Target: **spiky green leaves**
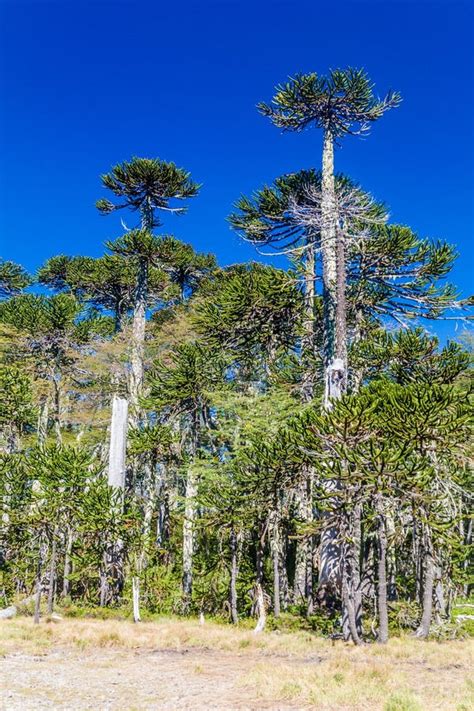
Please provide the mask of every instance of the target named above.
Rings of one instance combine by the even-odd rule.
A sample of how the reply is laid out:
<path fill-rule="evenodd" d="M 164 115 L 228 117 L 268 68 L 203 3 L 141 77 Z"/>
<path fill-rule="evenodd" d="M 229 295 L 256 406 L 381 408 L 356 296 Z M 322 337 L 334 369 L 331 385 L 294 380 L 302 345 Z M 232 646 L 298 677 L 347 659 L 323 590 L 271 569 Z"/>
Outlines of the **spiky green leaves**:
<path fill-rule="evenodd" d="M 229 220 L 231 225 L 244 239 L 258 245 L 269 245 L 277 249 L 285 249 L 298 246 L 305 234 L 305 230 L 295 217 L 291 210 L 292 203 L 303 205 L 308 202 L 308 189 L 313 188 L 319 190 L 321 186 L 321 175 L 319 171 L 311 170 L 302 170 L 296 173 L 287 174 L 275 179 L 274 183 L 254 192 L 251 197 L 242 196 L 235 204 L 236 211 L 230 215 Z"/>
<path fill-rule="evenodd" d="M 269 117 L 275 125 L 286 130 L 301 131 L 313 125 L 331 133 L 333 137 L 340 137 L 348 133 L 362 133 L 368 131 L 368 125 L 378 119 L 389 109 L 398 106 L 401 100 L 400 94 L 391 91 L 380 101 L 374 94 L 374 88 L 364 70 L 350 68 L 343 70 L 331 70 L 328 76 L 319 76 L 315 73 L 300 74 L 286 83 L 278 85 L 271 104 L 259 103 L 258 108 L 262 114 Z"/>
<path fill-rule="evenodd" d="M 139 158 L 134 157 L 131 161 L 115 165 L 109 173 L 101 176 L 103 186 L 109 190 L 117 197 L 123 200 L 118 203 L 113 203 L 107 199 L 98 200 L 96 204 L 97 209 L 104 215 L 126 207 L 142 213 L 142 224 L 150 229 L 161 223 L 154 213 L 161 210 L 182 213 L 186 210 L 185 206 L 175 205 L 175 201 L 179 202 L 195 196 L 198 192 L 200 186 L 191 180 L 190 173 L 178 167 L 172 162 L 167 162 L 159 159 Z"/>
<path fill-rule="evenodd" d="M 21 265 L 14 263 L 16 262 L 0 260 L 0 298 L 6 298 L 18 294 L 25 288 L 31 284 L 31 278 Z"/>
<path fill-rule="evenodd" d="M 302 314 L 302 297 L 296 286 L 291 274 L 270 266 L 255 263 L 245 267 L 232 267 L 221 274 L 196 306 L 194 320 L 198 331 L 206 343 L 215 347 L 223 348 L 244 360 L 257 357 L 256 349 L 263 349 L 263 358 L 272 360 L 279 348 L 293 348 L 298 337 Z"/>

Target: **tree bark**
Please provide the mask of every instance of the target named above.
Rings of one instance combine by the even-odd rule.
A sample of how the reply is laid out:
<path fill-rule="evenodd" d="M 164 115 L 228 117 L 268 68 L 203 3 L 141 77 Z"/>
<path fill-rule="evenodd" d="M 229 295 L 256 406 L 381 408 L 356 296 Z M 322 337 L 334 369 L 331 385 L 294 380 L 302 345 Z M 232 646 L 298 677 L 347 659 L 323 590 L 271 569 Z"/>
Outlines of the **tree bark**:
<path fill-rule="evenodd" d="M 140 422 L 141 416 L 139 404 L 139 399 L 142 393 L 144 376 L 144 349 L 146 322 L 146 310 L 148 287 L 148 260 L 142 256 L 139 260 L 139 264 L 133 312 L 132 331 L 132 341 L 130 365 L 130 395 L 131 423 L 136 426 Z"/>
<path fill-rule="evenodd" d="M 64 566 L 63 579 L 62 598 L 70 597 L 71 587 L 71 583 L 70 578 L 72 571 L 72 562 L 71 557 L 73 541 L 73 534 L 71 529 L 68 526 L 66 529 L 66 540 L 65 551 Z"/>
<path fill-rule="evenodd" d="M 133 612 L 133 618 L 135 623 L 141 622 L 140 609 L 140 600 L 139 583 L 139 579 L 137 576 L 133 576 L 132 581 L 132 590 Z"/>
<path fill-rule="evenodd" d="M 54 403 L 54 428 L 56 437 L 56 441 L 58 445 L 62 445 L 61 420 L 61 402 L 60 381 L 60 377 L 59 373 L 53 373 Z"/>
<path fill-rule="evenodd" d="M 43 569 L 44 545 L 42 540 L 40 540 L 38 554 L 38 558 L 36 571 L 35 586 L 35 595 L 34 618 L 34 624 L 39 624 L 40 620 L 40 612 L 42 589 L 42 573 Z"/>
<path fill-rule="evenodd" d="M 314 350 L 315 346 L 314 339 L 315 299 L 315 247 L 314 240 L 308 236 L 307 248 L 306 246 L 304 273 L 304 315 L 303 334 L 301 348 L 302 370 L 301 394 L 302 402 L 307 403 L 313 399 L 314 389 Z"/>
<path fill-rule="evenodd" d="M 183 526 L 183 576 L 182 580 L 183 602 L 183 609 L 187 613 L 191 604 L 193 581 L 194 534 L 195 508 L 195 499 L 197 492 L 197 479 L 196 474 L 191 466 L 188 470 L 186 482 L 185 499 L 185 510 Z"/>
<path fill-rule="evenodd" d="M 280 541 L 279 514 L 278 510 L 275 510 L 272 515 L 272 519 L 270 539 L 270 545 L 272 554 L 273 572 L 273 613 L 275 618 L 280 617 Z"/>
<path fill-rule="evenodd" d="M 431 532 L 426 522 L 423 526 L 424 579 L 423 584 L 422 611 L 422 615 L 420 623 L 415 633 L 418 638 L 426 638 L 429 633 L 432 619 L 433 599 L 433 594 L 435 575 L 435 563 L 434 559 Z"/>
<path fill-rule="evenodd" d="M 49 573 L 48 592 L 47 611 L 50 616 L 54 610 L 54 602 L 56 582 L 56 555 L 57 553 L 56 530 L 53 534 L 51 549 L 51 555 Z"/>
<path fill-rule="evenodd" d="M 127 432 L 128 422 L 128 401 L 124 398 L 114 393 L 112 401 L 112 408 L 109 449 L 108 484 L 113 487 L 123 489 L 125 485 L 126 457 Z"/>
<path fill-rule="evenodd" d="M 378 552 L 377 563 L 377 596 L 379 623 L 378 636 L 377 641 L 385 644 L 388 640 L 388 618 L 387 595 L 387 546 L 386 523 L 382 500 L 379 497 L 376 503 L 377 517 L 377 548 Z"/>
<path fill-rule="evenodd" d="M 231 620 L 233 624 L 238 624 L 237 586 L 238 572 L 238 537 L 233 526 L 230 535 L 231 564 L 230 585 L 230 604 Z"/>
<path fill-rule="evenodd" d="M 47 435 L 49 412 L 49 402 L 47 398 L 41 401 L 38 414 L 37 433 L 38 444 L 40 448 L 44 447 L 46 441 Z"/>

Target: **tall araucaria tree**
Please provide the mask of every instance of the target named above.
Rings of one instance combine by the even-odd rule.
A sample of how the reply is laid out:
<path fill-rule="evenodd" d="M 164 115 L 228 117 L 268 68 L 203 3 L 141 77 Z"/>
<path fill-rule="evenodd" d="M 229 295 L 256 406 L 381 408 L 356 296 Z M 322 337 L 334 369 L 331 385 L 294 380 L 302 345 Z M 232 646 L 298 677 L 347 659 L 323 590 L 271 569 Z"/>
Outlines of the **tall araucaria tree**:
<path fill-rule="evenodd" d="M 260 103 L 258 107 L 262 114 L 269 117 L 276 126 L 288 131 L 300 132 L 311 127 L 323 129 L 323 143 L 321 194 L 321 245 L 323 268 L 324 327 L 325 403 L 329 408 L 331 399 L 339 398 L 344 391 L 347 380 L 347 360 L 345 298 L 345 268 L 344 245 L 338 217 L 334 171 L 334 144 L 348 134 L 361 135 L 368 133 L 369 125 L 378 119 L 389 109 L 397 106 L 401 99 L 399 93 L 389 92 L 382 101 L 375 97 L 372 84 L 363 70 L 349 68 L 345 70 L 331 70 L 328 76 L 319 76 L 315 73 L 298 75 L 284 84 L 278 86 L 271 104 Z"/>
<path fill-rule="evenodd" d="M 181 202 L 196 195 L 199 189 L 198 185 L 192 181 L 189 173 L 173 163 L 158 159 L 140 158 L 133 158 L 130 162 L 126 161 L 113 167 L 110 173 L 102 175 L 102 185 L 119 198 L 119 202 L 113 203 L 107 199 L 97 200 L 96 207 L 103 214 L 109 214 L 120 209 L 127 209 L 140 214 L 141 229 L 124 236 L 120 244 L 114 246 L 114 252 L 123 254 L 137 256 L 138 267 L 133 310 L 133 328 L 131 368 L 131 405 L 137 407 L 143 381 L 143 347 L 144 343 L 147 299 L 151 253 L 155 254 L 155 239 L 151 233 L 154 227 L 161 226 L 160 213 L 167 212 L 181 214 L 187 210 Z"/>

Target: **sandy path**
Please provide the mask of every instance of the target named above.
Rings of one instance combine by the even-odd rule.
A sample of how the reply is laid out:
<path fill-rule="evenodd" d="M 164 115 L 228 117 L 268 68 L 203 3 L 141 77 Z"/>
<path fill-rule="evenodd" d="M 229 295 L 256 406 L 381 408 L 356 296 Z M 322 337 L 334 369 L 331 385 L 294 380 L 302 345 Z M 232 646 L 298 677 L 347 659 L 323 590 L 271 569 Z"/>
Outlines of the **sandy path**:
<path fill-rule="evenodd" d="M 128 711 L 145 709 L 194 710 L 206 709 L 241 710 L 273 709 L 278 710 L 303 708 L 289 704 L 270 704 L 254 700 L 251 686 L 245 684 L 245 676 L 254 668 L 254 657 L 213 651 L 192 650 L 181 652 L 170 650 L 143 651 L 103 650 L 78 651 L 65 648 L 38 657 L 21 653 L 12 654 L 0 660 L 0 709 L 7 711 L 14 710 L 30 711 L 38 709 L 83 709 Z M 272 659 L 268 658 L 265 663 L 272 666 Z M 299 664 L 295 660 L 295 671 Z"/>

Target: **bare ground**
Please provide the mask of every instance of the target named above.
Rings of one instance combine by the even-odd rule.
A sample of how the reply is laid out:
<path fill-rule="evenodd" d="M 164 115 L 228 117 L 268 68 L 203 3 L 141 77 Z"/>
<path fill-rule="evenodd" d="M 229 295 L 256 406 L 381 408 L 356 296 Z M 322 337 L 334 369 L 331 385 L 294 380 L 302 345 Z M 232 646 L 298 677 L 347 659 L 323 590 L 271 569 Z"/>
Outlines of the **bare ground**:
<path fill-rule="evenodd" d="M 124 621 L 64 620 L 56 624 L 43 623 L 35 628 L 29 618 L 2 622 L 0 629 L 0 708 L 7 710 L 65 709 L 126 710 L 158 709 L 289 710 L 295 709 L 413 711 L 437 709 L 468 711 L 474 708 L 474 686 L 471 682 L 472 646 L 470 642 L 425 643 L 409 639 L 395 640 L 385 647 L 369 646 L 359 649 L 340 643 L 334 644 L 306 634 L 265 634 L 257 638 L 249 631 L 209 624 L 200 627 L 196 622 L 170 620 L 136 626 Z"/>

